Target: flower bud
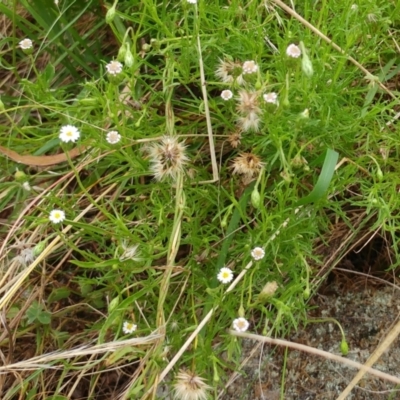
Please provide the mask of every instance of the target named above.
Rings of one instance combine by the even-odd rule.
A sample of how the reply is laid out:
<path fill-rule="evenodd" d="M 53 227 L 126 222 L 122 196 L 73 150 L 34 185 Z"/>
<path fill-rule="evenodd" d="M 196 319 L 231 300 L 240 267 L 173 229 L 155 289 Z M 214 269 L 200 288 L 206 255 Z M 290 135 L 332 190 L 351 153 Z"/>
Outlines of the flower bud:
<path fill-rule="evenodd" d="M 130 49 L 129 45 L 125 46 L 127 47 L 125 56 L 124 60 L 124 64 L 129 68 L 131 68 L 133 66 L 134 62 L 134 58 Z"/>
<path fill-rule="evenodd" d="M 285 93 L 285 94 L 281 103 L 283 107 L 284 106 L 285 107 L 289 107 L 290 105 L 289 96 L 288 98 L 288 93 Z"/>
<path fill-rule="evenodd" d="M 116 15 L 116 9 L 117 1 L 116 1 L 111 8 L 107 11 L 105 19 L 107 24 L 110 24 L 114 19 Z"/>
<path fill-rule="evenodd" d="M 1 99 L 0 100 L 0 112 L 6 111 L 5 110 L 5 106 Z"/>
<path fill-rule="evenodd" d="M 302 61 L 301 66 L 302 64 L 302 70 L 305 75 L 310 78 L 313 74 L 313 66 L 311 61 L 307 54 L 307 52 L 303 42 L 300 42 L 300 46 L 302 51 Z"/>
<path fill-rule="evenodd" d="M 313 73 L 313 68 L 312 63 L 308 56 L 307 57 L 304 53 L 303 55 L 302 62 L 302 70 L 305 75 L 310 78 L 312 77 Z"/>
<path fill-rule="evenodd" d="M 24 172 L 17 169 L 17 170 L 14 174 L 14 178 L 16 181 L 23 182 L 27 180 L 27 176 Z"/>
<path fill-rule="evenodd" d="M 147 52 L 151 50 L 152 46 L 150 44 L 146 43 L 145 42 L 142 46 L 142 50 L 145 52 Z"/>
<path fill-rule="evenodd" d="M 341 352 L 343 355 L 347 355 L 349 351 L 349 347 L 348 344 L 344 338 L 343 338 L 341 342 L 340 347 Z"/>
<path fill-rule="evenodd" d="M 228 215 L 227 213 L 221 221 L 221 227 L 224 228 L 228 225 L 227 224 Z"/>
<path fill-rule="evenodd" d="M 43 251 L 46 246 L 46 241 L 42 241 L 37 244 L 36 245 L 33 249 L 33 255 L 35 258 L 39 256 Z"/>
<path fill-rule="evenodd" d="M 378 180 L 380 183 L 383 179 L 383 173 L 380 167 L 378 167 L 376 174 Z"/>
<path fill-rule="evenodd" d="M 96 98 L 82 98 L 78 100 L 79 104 L 86 106 L 98 106 L 99 104 L 98 99 Z"/>
<path fill-rule="evenodd" d="M 112 299 L 108 306 L 108 312 L 109 314 L 113 312 L 112 311 L 119 305 L 119 297 L 114 297 L 116 298 Z"/>
<path fill-rule="evenodd" d="M 125 43 L 123 43 L 119 49 L 117 56 L 117 60 L 121 62 L 124 62 L 127 51 L 127 49 Z"/>
<path fill-rule="evenodd" d="M 213 370 L 214 371 L 213 376 L 213 380 L 216 384 L 217 383 L 221 380 L 220 379 L 218 372 L 218 368 L 215 364 Z"/>
<path fill-rule="evenodd" d="M 309 110 L 307 107 L 305 110 L 298 115 L 300 119 L 308 119 L 309 117 Z"/>
<path fill-rule="evenodd" d="M 254 188 L 251 194 L 251 202 L 254 208 L 258 209 L 260 207 L 261 201 L 261 197 L 259 192 L 257 188 L 258 187 L 254 187 Z"/>
<path fill-rule="evenodd" d="M 278 285 L 276 281 L 272 281 L 267 283 L 259 294 L 257 298 L 258 301 L 262 303 L 266 302 L 269 299 L 273 296 L 278 288 Z"/>
<path fill-rule="evenodd" d="M 243 305 L 241 305 L 238 311 L 238 315 L 239 317 L 244 318 L 245 314 L 245 311 Z"/>
<path fill-rule="evenodd" d="M 159 50 L 160 46 L 160 42 L 156 39 L 154 38 L 150 40 L 150 44 L 154 50 Z"/>

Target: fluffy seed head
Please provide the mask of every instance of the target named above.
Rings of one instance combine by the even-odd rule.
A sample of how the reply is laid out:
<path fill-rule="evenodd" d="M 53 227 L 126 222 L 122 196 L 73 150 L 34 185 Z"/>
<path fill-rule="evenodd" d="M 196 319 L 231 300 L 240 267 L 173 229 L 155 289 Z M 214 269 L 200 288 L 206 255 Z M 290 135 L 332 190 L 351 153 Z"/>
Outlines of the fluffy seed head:
<path fill-rule="evenodd" d="M 243 117 L 239 117 L 237 121 L 238 121 L 238 125 L 243 132 L 245 132 L 251 130 L 256 132 L 259 130 L 260 118 L 258 114 L 254 112 L 252 112 L 247 115 Z"/>
<path fill-rule="evenodd" d="M 138 244 L 132 245 L 128 245 L 127 241 L 123 241 L 121 246 L 123 250 L 123 254 L 118 259 L 122 262 L 128 260 L 137 261 L 141 261 L 140 255 L 138 250 L 139 246 Z"/>
<path fill-rule="evenodd" d="M 246 152 L 247 153 L 242 153 L 234 159 L 232 166 L 233 174 L 243 175 L 247 178 L 251 178 L 259 174 L 260 171 L 264 164 L 259 157 L 252 153 Z"/>
<path fill-rule="evenodd" d="M 188 158 L 185 153 L 186 146 L 178 141 L 175 137 L 169 136 L 165 136 L 161 139 L 161 143 L 154 144 L 148 148 L 151 164 L 151 170 L 155 177 L 155 179 L 161 181 L 164 177 L 168 176 L 175 180 L 176 180 L 178 174 L 184 171 L 184 166 L 188 163 Z"/>
<path fill-rule="evenodd" d="M 233 132 L 235 133 L 231 133 L 228 137 L 228 139 L 227 139 L 230 144 L 232 148 L 236 148 L 240 145 L 241 141 L 241 136 L 240 132 Z"/>
<path fill-rule="evenodd" d="M 241 90 L 239 93 L 238 103 L 237 107 L 237 111 L 242 115 L 247 115 L 251 113 L 261 114 L 261 109 L 259 108 L 258 93 L 259 92 Z"/>
<path fill-rule="evenodd" d="M 215 72 L 215 74 L 222 82 L 231 84 L 236 81 L 239 85 L 243 85 L 245 81 L 242 75 L 242 64 L 228 60 L 220 60 L 219 65 Z"/>
<path fill-rule="evenodd" d="M 181 400 L 207 400 L 207 391 L 211 389 L 205 382 L 204 378 L 201 377 L 192 372 L 180 370 L 176 377 L 176 381 L 173 388 L 174 392 L 174 399 Z"/>

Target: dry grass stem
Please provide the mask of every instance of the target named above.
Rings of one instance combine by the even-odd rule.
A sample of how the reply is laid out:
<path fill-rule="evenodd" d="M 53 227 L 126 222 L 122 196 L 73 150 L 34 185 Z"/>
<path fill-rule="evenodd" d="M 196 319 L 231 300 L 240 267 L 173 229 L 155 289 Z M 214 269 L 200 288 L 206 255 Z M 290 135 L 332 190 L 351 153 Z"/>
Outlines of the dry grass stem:
<path fill-rule="evenodd" d="M 135 338 L 112 342 L 91 346 L 83 346 L 62 352 L 58 351 L 46 354 L 16 363 L 0 366 L 0 373 L 8 373 L 12 371 L 16 371 L 33 370 L 45 368 L 63 368 L 65 364 L 55 365 L 51 365 L 50 363 L 61 360 L 92 355 L 103 354 L 116 351 L 125 347 L 134 347 L 147 346 L 156 342 L 163 336 L 157 333 L 154 333 L 146 337 Z"/>

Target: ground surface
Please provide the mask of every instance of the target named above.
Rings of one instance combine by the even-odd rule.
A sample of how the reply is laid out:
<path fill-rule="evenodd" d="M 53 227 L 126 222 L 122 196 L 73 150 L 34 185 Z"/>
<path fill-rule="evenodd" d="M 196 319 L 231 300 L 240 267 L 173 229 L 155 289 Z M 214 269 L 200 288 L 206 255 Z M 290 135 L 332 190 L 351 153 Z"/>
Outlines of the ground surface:
<path fill-rule="evenodd" d="M 328 286 L 315 299 L 315 304 L 319 307 L 313 311 L 313 317 L 333 317 L 339 321 L 345 331 L 350 350 L 347 358 L 364 363 L 397 320 L 400 310 L 400 291 L 393 287 L 376 287 L 372 281 L 365 281 L 356 283 L 350 287 L 335 282 Z M 284 395 L 285 400 L 325 400 L 336 399 L 358 371 L 340 364 L 296 351 L 288 351 Z M 243 375 L 232 384 L 221 398 L 224 400 L 279 399 L 281 383 L 284 349 L 274 349 L 265 344 L 259 348 L 249 361 L 243 371 Z M 311 324 L 292 335 L 289 340 L 307 345 L 339 355 L 341 336 L 336 324 L 328 322 Z M 348 400 L 391 399 L 400 399 L 400 388 L 396 388 L 395 384 L 372 378 L 367 375 L 352 392 Z M 400 340 L 396 339 L 387 353 L 373 367 L 393 375 L 398 375 L 400 368 Z M 252 341 L 243 340 L 244 357 L 248 356 L 256 344 Z"/>

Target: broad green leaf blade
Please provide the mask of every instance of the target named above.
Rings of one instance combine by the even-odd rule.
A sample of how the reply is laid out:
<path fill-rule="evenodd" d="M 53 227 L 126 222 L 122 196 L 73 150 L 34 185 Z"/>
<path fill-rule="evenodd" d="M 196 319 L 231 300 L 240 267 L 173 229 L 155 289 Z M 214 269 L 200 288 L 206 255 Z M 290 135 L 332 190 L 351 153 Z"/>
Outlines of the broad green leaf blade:
<path fill-rule="evenodd" d="M 307 204 L 318 200 L 325 196 L 333 176 L 338 159 L 339 155 L 337 152 L 331 149 L 327 149 L 327 151 L 322 169 L 316 185 L 310 194 L 303 198 L 298 201 L 297 206 Z"/>

